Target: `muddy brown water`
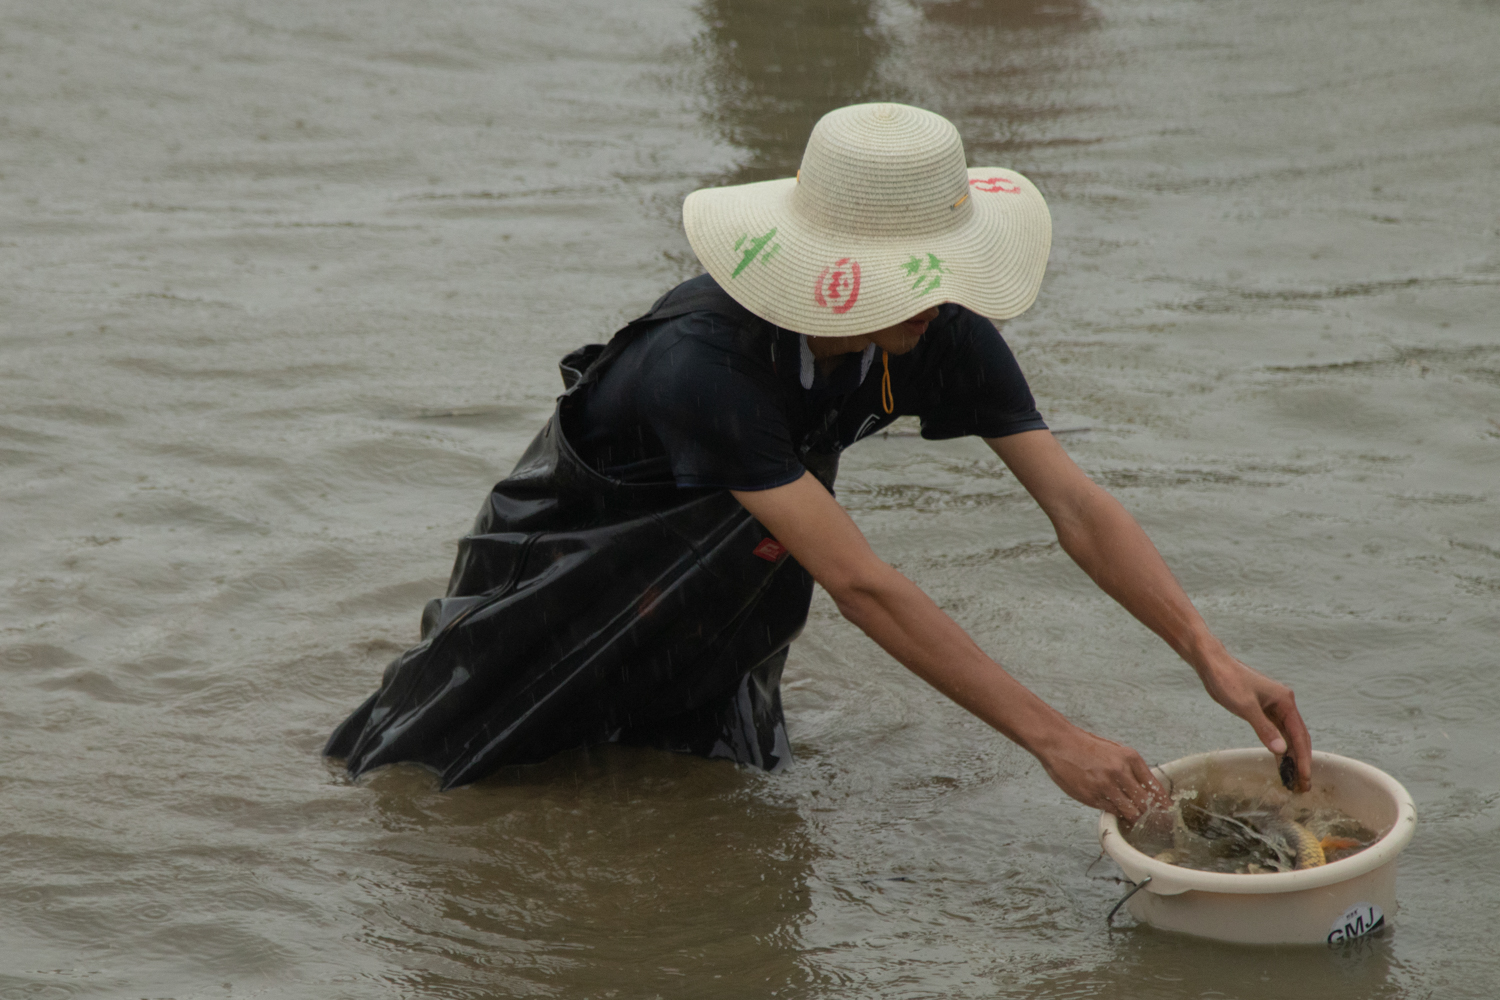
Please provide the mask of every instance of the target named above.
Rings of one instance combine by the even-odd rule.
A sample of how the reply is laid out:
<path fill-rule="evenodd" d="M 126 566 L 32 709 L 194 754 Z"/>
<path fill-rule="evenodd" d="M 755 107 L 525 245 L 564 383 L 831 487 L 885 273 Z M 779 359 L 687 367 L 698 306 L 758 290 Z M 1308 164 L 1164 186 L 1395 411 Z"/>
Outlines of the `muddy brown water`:
<path fill-rule="evenodd" d="M 1481 0 L 1229 4 L 1170 0 L 473 2 L 447 4 L 6 0 L 0 22 L 0 998 L 277 997 L 1480 997 L 1500 985 L 1500 748 L 1500 370 L 1499 5 Z M 421 603 L 442 590 L 456 539 L 550 409 L 559 355 L 612 329 L 694 269 L 677 208 L 694 187 L 790 174 L 812 122 L 829 107 L 875 97 L 924 104 L 957 122 L 975 164 L 1011 165 L 1037 180 L 1056 217 L 1053 260 L 1037 306 L 1005 328 L 1048 416 L 1080 463 L 1138 514 L 1220 635 L 1249 662 L 1293 683 L 1320 748 L 1367 760 L 1401 779 L 1417 799 L 1421 826 L 1402 860 L 1399 918 L 1385 939 L 1354 950 L 1240 949 L 1103 923 L 1121 889 L 1097 854 L 1093 814 L 1062 797 L 1030 758 L 922 686 L 819 600 L 787 671 L 786 699 L 798 766 L 777 777 L 645 750 L 592 749 L 443 795 L 423 771 L 396 767 L 353 785 L 317 756 L 321 741 L 416 633 Z M 1026 681 L 1079 722 L 1160 760 L 1252 741 L 1162 645 L 1099 594 L 1056 547 L 1045 519 L 978 444 L 892 436 L 863 442 L 846 456 L 840 494 L 875 545 Z"/>

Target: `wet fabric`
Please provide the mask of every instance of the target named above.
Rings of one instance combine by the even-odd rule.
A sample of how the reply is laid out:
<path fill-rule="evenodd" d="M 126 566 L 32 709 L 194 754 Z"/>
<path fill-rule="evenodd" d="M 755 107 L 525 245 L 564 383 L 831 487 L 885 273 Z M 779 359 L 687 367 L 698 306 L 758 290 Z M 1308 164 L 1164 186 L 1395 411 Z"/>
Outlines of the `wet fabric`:
<path fill-rule="evenodd" d="M 676 462 L 690 460 L 718 485 L 743 473 L 755 447 L 766 446 L 774 476 L 811 471 L 832 491 L 840 449 L 906 412 L 918 413 L 929 438 L 972 432 L 995 436 L 1043 426 L 1012 357 L 992 326 L 946 310 L 929 349 L 903 367 L 892 358 L 897 414 L 877 413 L 879 377 L 860 378 L 858 354 L 809 392 L 800 386 L 800 340 L 747 314 L 709 279 L 680 285 L 605 345 L 585 347 L 563 359 L 564 392 L 550 420 L 507 478 L 494 486 L 470 533 L 461 541 L 446 596 L 430 602 L 423 611 L 421 641 L 388 666 L 379 689 L 331 735 L 324 753 L 346 759 L 350 775 L 404 760 L 435 769 L 445 789 L 477 780 L 503 766 L 539 762 L 563 750 L 609 741 L 656 747 L 777 770 L 791 760 L 778 688 L 789 645 L 804 625 L 813 589 L 811 577 L 727 491 L 674 476 Z M 736 379 L 753 406 L 726 407 L 741 420 L 763 416 L 775 431 L 736 451 L 734 423 L 721 424 L 696 451 L 688 435 L 672 436 L 678 452 L 625 463 L 633 479 L 603 473 L 575 450 L 574 440 L 601 441 L 596 393 L 621 372 L 637 380 L 660 375 L 645 360 L 686 343 L 684 370 L 717 372 L 706 389 L 720 393 Z M 718 412 L 702 402 L 673 411 L 677 416 Z M 1010 389 L 996 402 L 979 398 L 985 385 Z M 675 390 L 704 392 L 704 385 L 688 378 Z M 740 457 L 714 466 L 716 447 Z"/>
<path fill-rule="evenodd" d="M 602 476 L 577 459 L 566 432 L 578 396 L 646 326 L 672 312 L 660 306 L 620 332 L 608 347 L 590 346 L 563 360 L 564 380 L 571 387 L 509 477 L 496 485 L 459 550 L 446 596 L 429 603 L 423 614 L 422 640 L 388 666 L 380 688 L 331 734 L 324 753 L 346 759 L 350 775 L 407 760 L 434 768 L 446 789 L 473 781 L 503 766 L 538 762 L 564 749 L 610 741 L 695 753 L 776 771 L 790 760 L 778 686 L 789 644 L 803 627 L 813 580 L 726 491 L 681 489 L 675 483 L 629 484 Z M 809 441 L 798 458 L 832 485 L 837 456 L 815 453 Z M 679 298 L 673 309 L 694 309 L 694 300 Z"/>
<path fill-rule="evenodd" d="M 704 306 L 663 320 L 636 338 L 586 393 L 574 439 L 580 454 L 601 472 L 630 482 L 675 480 L 680 486 L 756 490 L 784 485 L 803 474 L 797 446 L 820 426 L 834 397 L 841 398 L 835 448 L 841 448 L 905 415 L 920 417 L 923 436 L 934 439 L 973 435 L 997 437 L 1046 427 L 1018 364 L 993 323 L 956 304 L 945 304 L 911 353 L 889 358 L 895 412 L 885 414 L 880 397 L 881 360 L 852 354 L 830 374 L 807 386 L 804 337 L 754 317 L 705 275 L 680 285 L 661 300 L 664 307 L 692 298 Z"/>

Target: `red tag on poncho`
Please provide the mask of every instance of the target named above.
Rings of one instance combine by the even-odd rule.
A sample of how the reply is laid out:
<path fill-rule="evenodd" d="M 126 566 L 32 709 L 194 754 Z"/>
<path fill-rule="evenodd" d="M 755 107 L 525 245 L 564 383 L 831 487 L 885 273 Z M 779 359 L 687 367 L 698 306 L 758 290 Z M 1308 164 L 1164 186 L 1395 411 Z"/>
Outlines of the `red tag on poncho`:
<path fill-rule="evenodd" d="M 776 562 L 788 550 L 773 538 L 766 537 L 753 550 L 754 555 L 767 561 Z"/>

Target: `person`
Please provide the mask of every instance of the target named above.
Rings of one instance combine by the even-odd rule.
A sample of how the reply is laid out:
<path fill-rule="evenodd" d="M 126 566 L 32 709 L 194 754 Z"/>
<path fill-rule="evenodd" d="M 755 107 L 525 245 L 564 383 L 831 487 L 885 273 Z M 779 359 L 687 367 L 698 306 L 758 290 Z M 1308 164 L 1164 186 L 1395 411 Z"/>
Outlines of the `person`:
<path fill-rule="evenodd" d="M 1245 666 L 1213 635 L 1135 519 L 1073 462 L 1047 429 L 1016 361 L 992 321 L 1023 313 L 1039 293 L 1052 226 L 1045 201 L 1028 178 L 1004 168 L 969 168 L 957 129 L 937 114 L 897 103 L 835 109 L 815 125 L 797 177 L 695 191 L 684 203 L 684 229 L 706 273 L 675 288 L 609 342 L 569 354 L 557 410 L 508 478 L 496 485 L 456 560 L 448 594 L 425 608 L 422 641 L 390 665 L 380 689 L 336 730 L 325 749 L 356 774 L 403 759 L 432 766 L 448 788 L 573 747 L 609 741 L 686 751 L 775 770 L 791 759 L 778 685 L 789 644 L 803 626 L 815 580 L 848 618 L 908 669 L 1034 755 L 1057 786 L 1080 802 L 1131 820 L 1162 798 L 1164 790 L 1136 751 L 1076 726 L 1008 674 L 918 587 L 878 557 L 834 495 L 838 454 L 903 415 L 917 416 L 929 440 L 976 434 L 995 452 L 1051 519 L 1062 547 L 1101 587 L 1191 664 L 1214 700 L 1249 723 L 1269 751 L 1294 758 L 1299 788 L 1310 787 L 1310 739 L 1289 688 Z"/>

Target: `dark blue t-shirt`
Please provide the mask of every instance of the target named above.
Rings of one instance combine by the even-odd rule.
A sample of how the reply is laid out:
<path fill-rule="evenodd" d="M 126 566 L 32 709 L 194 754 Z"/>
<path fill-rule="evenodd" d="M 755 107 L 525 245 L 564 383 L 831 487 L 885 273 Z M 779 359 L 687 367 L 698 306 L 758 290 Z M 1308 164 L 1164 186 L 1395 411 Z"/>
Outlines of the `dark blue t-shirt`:
<path fill-rule="evenodd" d="M 817 433 L 840 449 L 906 415 L 919 416 L 923 438 L 943 439 L 969 435 L 996 437 L 1046 428 L 1015 358 L 992 322 L 956 304 L 944 305 L 912 352 L 888 357 L 895 411 L 887 415 L 881 403 L 882 351 L 848 354 L 832 373 L 817 374 L 801 336 L 753 316 L 703 275 L 679 286 L 658 302 L 653 312 L 668 312 L 678 296 L 695 295 L 701 307 L 646 326 L 586 393 L 570 435 L 580 455 L 602 473 L 632 483 L 675 481 L 680 487 L 761 490 L 791 483 L 804 473 L 799 447 Z"/>

